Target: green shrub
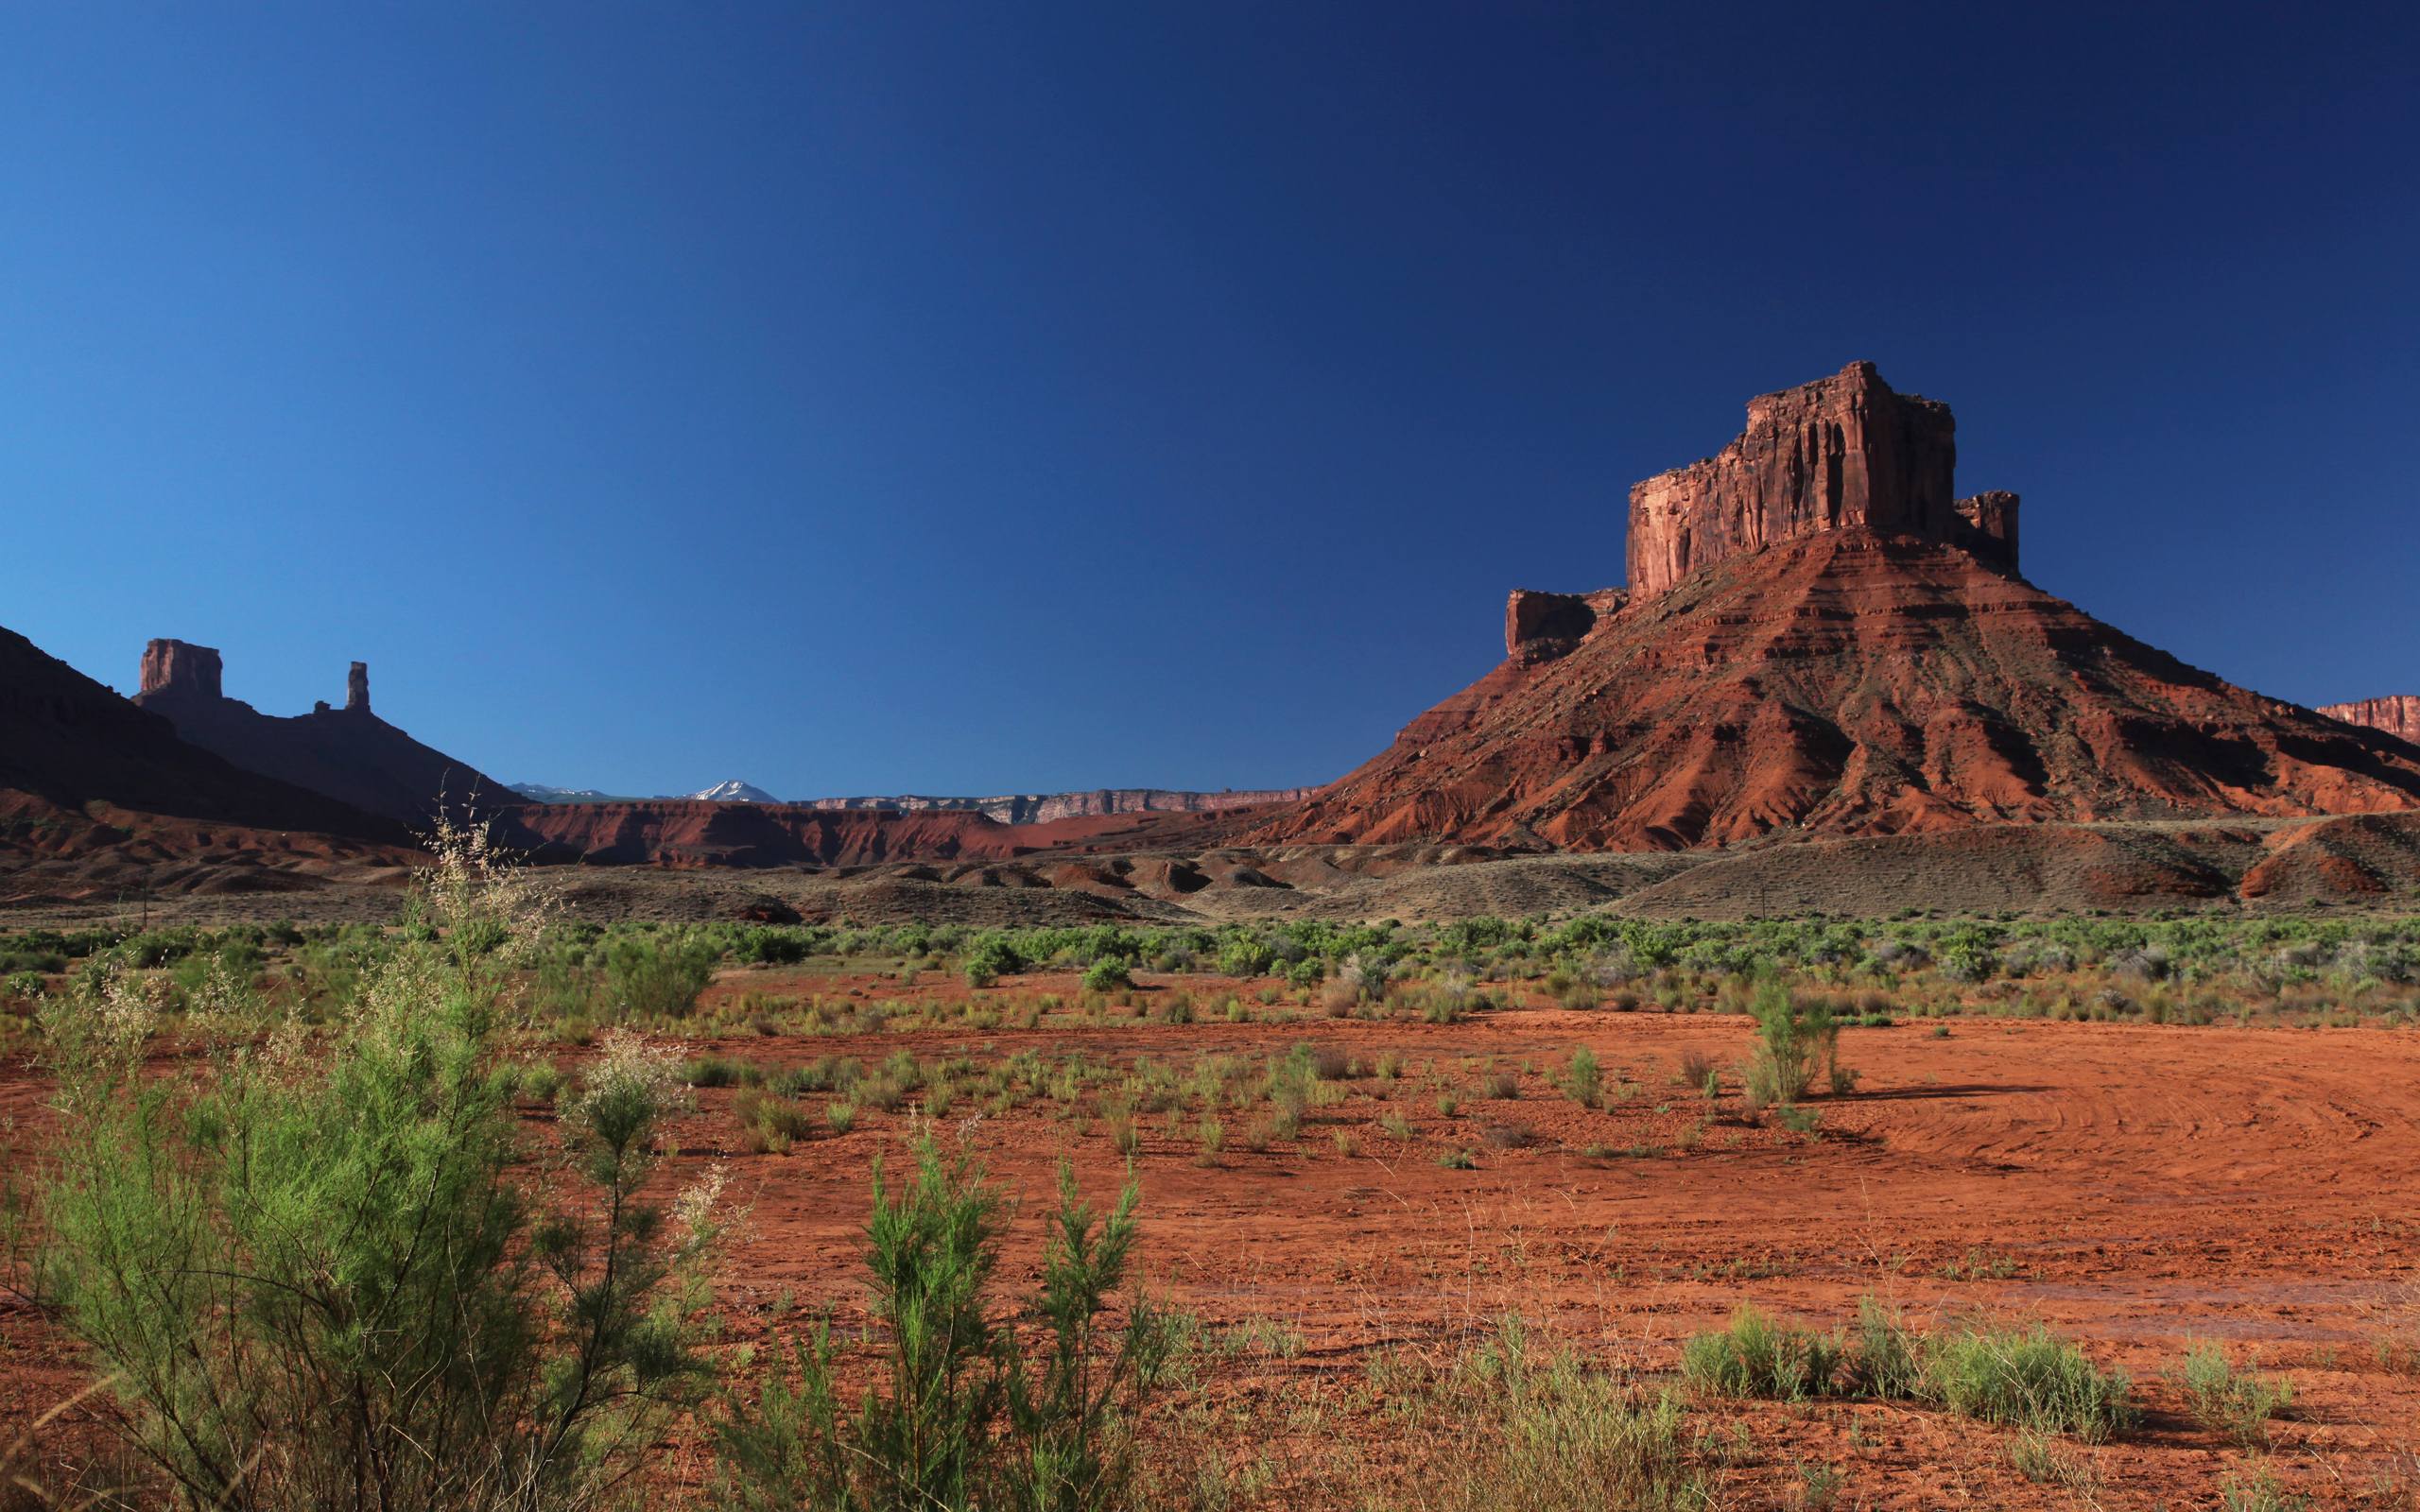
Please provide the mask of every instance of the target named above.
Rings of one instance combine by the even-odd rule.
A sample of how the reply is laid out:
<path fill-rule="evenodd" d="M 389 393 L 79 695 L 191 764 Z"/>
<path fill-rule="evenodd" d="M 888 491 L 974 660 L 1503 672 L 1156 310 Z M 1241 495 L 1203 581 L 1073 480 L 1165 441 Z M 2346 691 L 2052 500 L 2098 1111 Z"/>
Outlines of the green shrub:
<path fill-rule="evenodd" d="M 734 1114 L 739 1125 L 747 1147 L 758 1153 L 782 1153 L 809 1133 L 813 1125 L 805 1108 L 788 1099 L 755 1089 L 743 1090 L 734 1101 Z"/>
<path fill-rule="evenodd" d="M 1167 1360 L 1172 1333 L 1165 1314 L 1137 1300 L 1122 1329 L 1109 1329 L 1100 1315 L 1122 1280 L 1136 1230 L 1137 1189 L 1130 1183 L 1105 1217 L 1079 1199 L 1070 1169 L 1062 1165 L 1059 1206 L 1045 1246 L 1042 1286 L 1026 1314 L 1047 1327 L 1046 1344 L 1032 1357 L 992 1314 L 991 1290 L 1003 1224 L 1002 1201 L 969 1156 L 946 1157 L 928 1135 L 918 1142 L 916 1177 L 894 1198 L 876 1166 L 868 1261 L 882 1344 L 871 1384 L 849 1414 L 840 1407 L 839 1365 L 828 1320 L 767 1383 L 756 1403 L 729 1400 L 717 1427 L 726 1503 L 753 1512 L 807 1507 L 822 1512 L 963 1512 L 993 1507 L 1077 1512 L 1133 1505 L 1136 1460 L 1133 1425 Z"/>
<path fill-rule="evenodd" d="M 614 939 L 605 955 L 604 989 L 608 999 L 621 1013 L 645 1019 L 684 1018 L 694 1010 L 698 998 L 712 981 L 719 949 L 703 936 L 683 933 L 660 936 L 630 935 Z"/>
<path fill-rule="evenodd" d="M 1818 1070 L 1836 1063 L 1839 1022 L 1826 1004 L 1795 1002 L 1778 979 L 1769 977 L 1759 985 L 1750 1005 L 1759 1032 L 1759 1044 L 1747 1071 L 1748 1095 L 1757 1104 L 1791 1104 L 1800 1100 L 1814 1083 Z"/>
<path fill-rule="evenodd" d="M 813 952 L 815 938 L 805 931 L 782 927 L 761 926 L 745 930 L 733 953 L 738 960 L 765 964 L 793 964 L 805 960 Z"/>
<path fill-rule="evenodd" d="M 1567 1352 L 1538 1359 L 1518 1325 L 1508 1320 L 1486 1348 L 1458 1363 L 1424 1390 L 1408 1394 L 1401 1410 L 1406 1431 L 1428 1438 L 1418 1447 L 1418 1472 L 1396 1496 L 1381 1504 L 1420 1512 L 1495 1512 L 1509 1507 L 1530 1512 L 1692 1512 L 1713 1505 L 1711 1488 L 1691 1463 L 1692 1444 L 1683 1408 L 1668 1395 L 1645 1396 L 1617 1375 L 1587 1368 Z"/>
<path fill-rule="evenodd" d="M 1567 1069 L 1564 1083 L 1565 1091 L 1574 1101 L 1588 1107 L 1595 1106 L 1601 1091 L 1601 1072 L 1597 1058 L 1592 1051 L 1584 1046 L 1575 1050 Z"/>
<path fill-rule="evenodd" d="M 687 1087 L 707 1089 L 737 1086 L 751 1079 L 754 1069 L 743 1061 L 728 1056 L 711 1055 L 689 1059 L 681 1069 L 681 1079 Z M 761 1081 L 761 1074 L 753 1078 Z"/>
<path fill-rule="evenodd" d="M 1924 1340 L 1896 1314 L 1870 1294 L 1860 1298 L 1858 1315 L 1851 1342 L 1851 1353 L 1841 1380 L 1845 1392 L 1887 1400 L 1911 1399 L 1923 1393 Z"/>
<path fill-rule="evenodd" d="M 1132 985 L 1127 963 L 1115 957 L 1104 956 L 1093 962 L 1082 975 L 1082 986 L 1087 990 L 1097 992 L 1112 992 L 1129 988 Z"/>
<path fill-rule="evenodd" d="M 2204 1344 L 2191 1349 L 2175 1376 L 2192 1418 L 2205 1428 L 2225 1435 L 2248 1451 L 2266 1447 L 2270 1420 L 2293 1399 L 2291 1382 L 2269 1379 L 2235 1367 L 2216 1344 Z"/>
<path fill-rule="evenodd" d="M 289 1508 L 549 1509 L 592 1506 L 613 1493 L 705 1379 L 698 1337 L 712 1194 L 672 1210 L 640 1194 L 653 1167 L 652 1135 L 680 1095 L 670 1057 L 618 1036 L 567 1103 L 558 1127 L 572 1181 L 522 1182 L 528 1162 L 510 1100 L 516 1077 L 498 1057 L 501 986 L 523 919 L 515 883 L 488 866 L 483 850 L 441 824 L 424 928 L 372 969 L 359 1009 L 316 1043 L 290 1028 L 255 1052 L 222 1056 L 210 1076 L 147 1081 L 139 1074 L 147 1015 L 115 987 L 53 1005 L 45 1019 L 60 1118 L 54 1181 L 39 1197 L 38 1286 L 104 1375 L 128 1445 L 162 1484 L 127 1503 L 269 1512 Z"/>
<path fill-rule="evenodd" d="M 1217 964 L 1219 973 L 1227 977 L 1253 978 L 1267 974 L 1273 958 L 1268 947 L 1257 939 L 1247 936 L 1237 936 L 1225 942 L 1219 949 Z"/>
<path fill-rule="evenodd" d="M 1838 1339 L 1777 1323 L 1754 1306 L 1743 1304 L 1734 1312 L 1726 1330 L 1694 1336 L 1684 1345 L 1683 1375 L 1695 1387 L 1721 1396 L 1796 1400 L 1830 1394 L 1843 1354 Z"/>
<path fill-rule="evenodd" d="M 990 987 L 1001 977 L 1015 974 L 1025 970 L 1027 963 L 1016 948 L 1006 938 L 995 933 L 987 933 L 976 938 L 966 954 L 963 964 L 963 974 L 969 986 L 978 988 Z"/>
<path fill-rule="evenodd" d="M 2027 1331 L 1978 1330 L 1934 1339 L 1927 1351 L 1924 1397 L 1964 1416 L 2051 1433 L 2069 1433 L 2088 1442 L 2103 1442 L 2135 1420 L 2127 1379 L 2121 1371 L 2101 1372 L 2075 1347 L 2038 1326 Z"/>

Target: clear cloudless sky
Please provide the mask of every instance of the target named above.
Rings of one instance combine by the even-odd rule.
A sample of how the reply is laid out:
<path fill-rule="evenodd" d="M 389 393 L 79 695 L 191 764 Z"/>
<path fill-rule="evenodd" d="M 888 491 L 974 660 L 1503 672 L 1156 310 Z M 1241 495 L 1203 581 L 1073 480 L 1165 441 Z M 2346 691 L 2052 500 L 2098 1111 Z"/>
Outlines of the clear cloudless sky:
<path fill-rule="evenodd" d="M 21 0 L 0 11 L 0 623 L 125 692 L 152 635 L 221 646 L 229 693 L 278 713 L 341 697 L 345 662 L 367 659 L 382 714 L 501 777 L 656 794 L 738 775 L 785 795 L 1272 785 L 1330 779 L 1498 659 L 1503 593 L 1619 582 L 1628 484 L 1724 444 L 1748 397 L 1873 358 L 1894 386 L 1956 405 L 1962 488 L 2021 490 L 2029 576 L 2143 639 L 2258 690 L 2309 703 L 2420 687 L 2412 601 L 2420 555 L 2420 19 L 2393 6 L 1583 6 L 1365 4 L 166 4 Z"/>

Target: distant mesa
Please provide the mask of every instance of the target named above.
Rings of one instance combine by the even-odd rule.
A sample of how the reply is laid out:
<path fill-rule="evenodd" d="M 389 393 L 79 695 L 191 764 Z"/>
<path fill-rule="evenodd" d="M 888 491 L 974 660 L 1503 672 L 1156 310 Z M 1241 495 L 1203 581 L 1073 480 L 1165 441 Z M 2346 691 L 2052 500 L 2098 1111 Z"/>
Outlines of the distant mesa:
<path fill-rule="evenodd" d="M 1049 824 L 1067 819 L 1162 814 L 1209 814 L 1300 801 L 1318 790 L 1310 786 L 1277 789 L 1201 791 L 1145 788 L 1110 788 L 1053 793 L 983 796 L 877 795 L 817 798 L 787 805 L 819 811 L 973 814 L 1003 825 L 1025 826 Z M 531 801 L 544 803 L 687 801 L 782 803 L 763 789 L 735 780 L 682 798 L 654 799 L 532 782 L 513 783 L 512 792 Z"/>
<path fill-rule="evenodd" d="M 1505 608 L 1506 662 L 1405 727 L 1389 749 L 1302 802 L 1271 812 L 1246 837 L 1261 843 L 1460 842 L 1529 849 L 1671 850 L 1792 835 L 1878 836 L 2001 823 L 2374 812 L 2420 806 L 2420 753 L 2377 730 L 2409 729 L 2413 711 L 2361 705 L 2354 726 L 2234 686 L 2118 632 L 2022 580 L 2015 493 L 1955 493 L 1955 421 L 1946 404 L 1893 391 L 1868 362 L 1750 402 L 1744 432 L 1716 455 L 1642 481 L 1629 491 L 1628 586 L 1581 593 L 1514 591 Z"/>
<path fill-rule="evenodd" d="M 805 800 L 804 806 L 826 810 L 978 813 L 996 822 L 1011 825 L 1052 824 L 1064 819 L 1169 813 L 1204 814 L 1299 801 L 1318 790 L 1309 786 L 1269 790 L 1230 790 L 1212 792 L 1146 788 L 1113 788 L 1044 794 L 954 797 L 906 795 L 827 798 Z"/>
<path fill-rule="evenodd" d="M 242 768 L 276 779 L 407 825 L 424 826 L 434 816 L 440 797 L 458 810 L 512 800 L 509 787 L 467 763 L 424 745 L 372 713 L 366 662 L 351 662 L 341 710 L 320 700 L 310 713 L 287 717 L 265 714 L 222 692 L 223 664 L 219 650 L 172 639 L 153 639 L 143 652 L 136 705 L 171 721 L 180 736 Z"/>
<path fill-rule="evenodd" d="M 2339 720 L 2380 730 L 2406 741 L 2420 744 L 2420 696 L 2394 695 L 2322 707 L 2318 712 Z"/>

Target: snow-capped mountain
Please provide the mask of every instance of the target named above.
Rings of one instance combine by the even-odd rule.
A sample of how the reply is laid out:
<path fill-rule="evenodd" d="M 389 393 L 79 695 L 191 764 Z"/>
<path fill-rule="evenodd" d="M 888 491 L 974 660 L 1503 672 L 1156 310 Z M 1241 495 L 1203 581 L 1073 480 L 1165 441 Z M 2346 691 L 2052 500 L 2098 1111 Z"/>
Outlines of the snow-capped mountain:
<path fill-rule="evenodd" d="M 593 789 L 571 789 L 533 782 L 511 783 L 512 792 L 536 802 L 556 803 L 590 802 L 613 800 L 619 796 Z"/>
<path fill-rule="evenodd" d="M 687 796 L 692 799 L 708 801 L 767 803 L 779 801 L 770 794 L 750 783 L 735 779 L 723 782 L 706 789 Z"/>

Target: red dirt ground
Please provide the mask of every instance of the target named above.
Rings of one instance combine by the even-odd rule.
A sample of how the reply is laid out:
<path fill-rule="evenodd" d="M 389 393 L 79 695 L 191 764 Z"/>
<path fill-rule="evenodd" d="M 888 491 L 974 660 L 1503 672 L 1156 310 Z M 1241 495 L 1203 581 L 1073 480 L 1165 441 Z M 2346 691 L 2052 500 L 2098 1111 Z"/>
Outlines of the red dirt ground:
<path fill-rule="evenodd" d="M 1213 1369 L 1223 1389 L 1265 1404 L 1323 1405 L 1268 1441 L 1287 1505 L 1342 1504 L 1307 1487 L 1338 1442 L 1386 1457 L 1385 1431 L 1354 1398 L 1368 1350 L 1451 1348 L 1512 1310 L 1595 1356 L 1668 1370 L 1683 1340 L 1747 1300 L 1822 1327 L 1847 1320 L 1869 1290 L 1927 1323 L 1981 1314 L 2047 1322 L 2133 1376 L 2149 1419 L 2116 1444 L 2066 1450 L 2097 1477 L 2088 1493 L 2026 1482 L 2009 1465 L 2006 1434 L 1927 1409 L 1870 1402 L 1698 1407 L 1703 1421 L 1751 1423 L 1757 1447 L 1720 1473 L 1732 1505 L 1795 1505 L 1802 1461 L 1837 1466 L 1845 1507 L 2207 1506 L 2246 1456 L 2187 1418 L 2166 1372 L 2200 1339 L 2293 1379 L 2296 1402 L 2275 1429 L 2269 1465 L 2316 1506 L 2387 1505 L 2384 1477 L 2411 1486 L 2420 1377 L 2380 1363 L 2380 1344 L 2420 1340 L 2410 1176 L 2420 1151 L 2420 1039 L 2400 1030 L 2149 1026 L 1972 1019 L 1846 1031 L 1841 1059 L 1862 1074 L 1855 1093 L 1823 1100 L 1819 1139 L 1740 1121 L 1735 1098 L 1696 1136 L 1707 1105 L 1673 1078 L 1686 1051 L 1732 1067 L 1749 1048 L 1742 1019 L 1518 1007 L 1443 1025 L 1307 1018 L 1292 1023 L 1089 1024 L 1064 1012 L 1036 1027 L 762 1036 L 694 1043 L 775 1068 L 831 1055 L 1001 1057 L 1028 1049 L 1111 1059 L 1279 1053 L 1301 1041 L 1408 1060 L 1400 1081 L 1356 1080 L 1341 1106 L 1311 1108 L 1298 1142 L 1253 1154 L 1239 1138 L 1251 1112 L 1226 1112 L 1227 1148 L 1212 1167 L 1153 1115 L 1138 1115 L 1147 1282 L 1217 1325 L 1272 1319 L 1300 1331 L 1301 1352 L 1247 1350 Z M 853 1133 L 810 1137 L 784 1155 L 745 1153 L 726 1091 L 713 1090 L 680 1125 L 670 1177 L 684 1182 L 721 1161 L 748 1218 L 726 1268 L 735 1337 L 760 1340 L 785 1299 L 856 1308 L 871 1162 L 902 1155 L 911 1113 L 864 1110 Z M 1046 1099 L 991 1119 L 966 1095 L 942 1123 L 1025 1199 L 1004 1280 L 1015 1291 L 1029 1282 L 1055 1162 L 1070 1156 L 1087 1191 L 1106 1194 L 1123 1167 L 1099 1119 L 1062 1122 Z M 77 1378 L 54 1337 L 24 1315 L 0 1313 L 0 1418 L 59 1397 Z M 963 998 L 959 984 L 750 970 L 726 974 L 713 997 Z M 1639 1090 L 1603 1111 L 1573 1104 L 1550 1079 L 1582 1043 Z M 21 1056 L 0 1064 L 0 1116 L 39 1125 L 43 1091 Z M 1480 1069 L 1526 1063 L 1517 1101 L 1477 1096 Z M 1516 1121 L 1545 1137 L 1538 1148 L 1495 1151 L 1479 1130 Z M 1000 990 L 1076 999 L 1073 978 L 1028 978 Z M 1427 1074 L 1443 1074 L 1463 1097 L 1455 1118 L 1442 1116 Z M 1448 1145 L 1477 1151 L 1477 1170 L 1441 1168 Z M 1414 1125 L 1408 1141 L 1379 1128 L 1390 1110 Z"/>

